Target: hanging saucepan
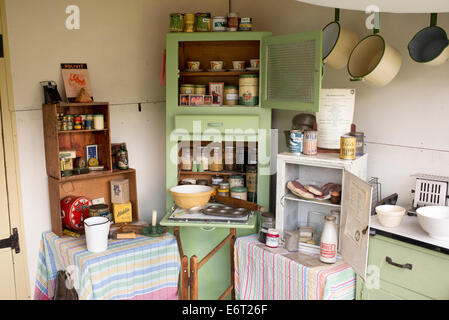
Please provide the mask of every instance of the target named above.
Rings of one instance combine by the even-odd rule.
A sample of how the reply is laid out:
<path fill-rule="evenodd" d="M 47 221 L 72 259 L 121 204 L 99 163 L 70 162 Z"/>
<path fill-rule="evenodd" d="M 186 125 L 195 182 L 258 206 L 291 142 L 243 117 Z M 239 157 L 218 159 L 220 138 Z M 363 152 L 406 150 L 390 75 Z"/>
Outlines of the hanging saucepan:
<path fill-rule="evenodd" d="M 357 43 L 358 37 L 355 33 L 349 30 L 342 28 L 339 22 L 339 9 L 335 9 L 335 21 L 328 23 L 323 29 L 323 63 L 337 69 L 343 69 L 346 65 L 351 51 Z"/>
<path fill-rule="evenodd" d="M 366 82 L 375 86 L 384 86 L 394 79 L 394 77 L 398 74 L 402 61 L 399 51 L 387 44 L 383 37 L 379 35 L 379 27 L 374 27 L 374 34 L 366 37 L 360 41 L 352 51 L 349 58 L 347 69 L 352 81 L 357 81 L 361 80 Z"/>
<path fill-rule="evenodd" d="M 449 57 L 449 40 L 445 31 L 440 27 L 436 26 L 437 22 L 437 14 L 432 12 L 430 26 L 425 28 L 418 32 L 408 44 L 409 56 L 416 62 L 422 63 L 431 66 L 435 66 L 440 65 L 446 61 Z"/>

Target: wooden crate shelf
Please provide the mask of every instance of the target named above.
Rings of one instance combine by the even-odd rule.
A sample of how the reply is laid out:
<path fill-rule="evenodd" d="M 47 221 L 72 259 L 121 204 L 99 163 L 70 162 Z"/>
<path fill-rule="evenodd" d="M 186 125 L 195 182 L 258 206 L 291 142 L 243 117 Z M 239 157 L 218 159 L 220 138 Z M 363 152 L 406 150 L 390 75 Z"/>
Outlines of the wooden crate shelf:
<path fill-rule="evenodd" d="M 133 221 L 138 221 L 138 201 L 137 194 L 136 169 L 129 169 L 127 170 L 116 170 L 109 172 L 96 172 L 94 175 L 90 174 L 68 177 L 61 180 L 52 177 L 48 177 L 50 200 L 52 231 L 59 236 L 63 235 L 63 229 L 61 217 L 61 212 L 60 201 L 65 197 L 70 195 L 75 196 L 83 196 L 91 200 L 99 198 L 104 198 L 106 204 L 112 209 L 110 193 L 110 181 L 117 179 L 129 179 L 130 199 L 132 206 Z"/>
<path fill-rule="evenodd" d="M 57 179 L 62 179 L 59 152 L 66 150 L 76 150 L 76 157 L 85 157 L 85 147 L 88 145 L 98 145 L 98 156 L 100 164 L 104 166 L 105 170 L 111 172 L 112 170 L 111 146 L 110 139 L 110 126 L 109 103 L 105 102 L 96 102 L 92 103 L 63 103 L 43 105 L 43 109 L 44 132 L 46 161 L 47 175 Z M 57 125 L 57 113 L 72 114 L 104 114 L 104 129 L 100 130 L 81 130 L 59 131 Z"/>

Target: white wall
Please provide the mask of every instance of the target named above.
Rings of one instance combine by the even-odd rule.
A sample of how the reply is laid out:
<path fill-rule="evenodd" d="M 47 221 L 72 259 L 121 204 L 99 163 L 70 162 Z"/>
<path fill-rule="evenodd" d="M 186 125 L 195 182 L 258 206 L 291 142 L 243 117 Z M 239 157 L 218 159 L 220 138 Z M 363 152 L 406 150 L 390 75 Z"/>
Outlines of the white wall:
<path fill-rule="evenodd" d="M 336 70 L 326 67 L 323 82 L 323 88 L 356 88 L 356 102 L 354 120 L 358 130 L 365 132 L 367 144 L 365 149 L 369 154 L 368 175 L 379 177 L 382 186 L 382 195 L 387 196 L 395 192 L 399 193 L 399 204 L 409 207 L 412 199 L 411 190 L 414 186 L 415 181 L 410 175 L 419 172 L 449 176 L 449 131 L 448 127 L 449 117 L 449 61 L 439 67 L 430 67 L 417 64 L 408 56 L 407 44 L 418 31 L 429 25 L 430 18 L 429 14 L 380 14 L 380 34 L 393 46 L 400 51 L 402 58 L 402 67 L 397 77 L 387 86 L 380 88 L 374 88 L 362 83 L 350 82 L 346 69 Z M 254 17 L 254 25 L 257 30 L 272 31 L 274 35 L 293 33 L 322 28 L 334 19 L 334 9 L 305 4 L 294 0 L 277 0 L 275 6 L 272 0 L 233 1 L 232 10 L 241 14 Z M 364 27 L 367 16 L 364 12 L 341 10 L 340 19 L 342 26 L 356 32 L 361 38 L 372 33 Z M 292 117 L 299 112 L 275 111 L 273 115 L 273 126 L 279 128 L 279 149 L 286 148 L 285 139 L 282 130 L 290 129 Z M 449 33 L 449 13 L 438 14 L 438 24 Z"/>
<path fill-rule="evenodd" d="M 43 80 L 55 80 L 62 95 L 64 91 L 60 71 L 60 62 L 87 62 L 95 100 L 111 102 L 111 142 L 126 142 L 129 150 L 130 166 L 137 170 L 137 178 L 140 218 L 150 220 L 151 211 L 157 208 L 159 219 L 164 215 L 165 205 L 165 89 L 159 82 L 162 57 L 171 12 L 197 12 L 206 9 L 218 15 L 224 15 L 227 11 L 227 0 L 198 0 L 194 2 L 185 0 L 94 0 L 6 0 L 6 6 L 12 62 L 13 85 L 17 124 L 24 218 L 30 282 L 33 293 L 40 239 L 43 232 L 51 229 L 43 136 L 42 112 L 43 94 L 39 82 Z M 65 28 L 65 8 L 69 5 L 78 5 L 81 13 L 81 29 L 70 31 Z M 138 111 L 137 103 L 142 103 L 142 112 Z"/>

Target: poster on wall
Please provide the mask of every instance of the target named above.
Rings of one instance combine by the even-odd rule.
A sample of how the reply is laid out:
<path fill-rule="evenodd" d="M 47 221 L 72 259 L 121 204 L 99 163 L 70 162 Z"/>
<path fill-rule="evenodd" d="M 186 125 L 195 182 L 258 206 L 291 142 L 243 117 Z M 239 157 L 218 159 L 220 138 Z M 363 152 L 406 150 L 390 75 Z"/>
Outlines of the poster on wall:
<path fill-rule="evenodd" d="M 318 131 L 318 147 L 325 149 L 340 149 L 340 137 L 350 132 L 353 121 L 355 101 L 355 89 L 321 89 L 320 106 L 320 111 L 316 113 L 316 119 Z"/>
<path fill-rule="evenodd" d="M 65 90 L 66 95 L 69 102 L 74 102 L 79 95 L 82 88 L 84 88 L 88 96 L 93 100 L 90 81 L 88 71 L 87 64 L 83 63 L 62 63 L 61 66 L 62 76 L 64 84 Z"/>

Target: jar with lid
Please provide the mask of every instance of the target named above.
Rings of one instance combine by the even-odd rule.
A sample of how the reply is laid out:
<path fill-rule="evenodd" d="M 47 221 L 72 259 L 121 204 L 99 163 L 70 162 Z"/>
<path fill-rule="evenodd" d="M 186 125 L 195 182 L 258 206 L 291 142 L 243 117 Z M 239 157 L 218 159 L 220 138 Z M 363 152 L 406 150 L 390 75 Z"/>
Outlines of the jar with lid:
<path fill-rule="evenodd" d="M 266 240 L 266 246 L 272 248 L 277 248 L 279 245 L 280 239 L 279 235 L 279 231 L 275 229 L 271 228 L 269 229 L 268 230 Z"/>
<path fill-rule="evenodd" d="M 191 171 L 192 169 L 192 161 L 191 152 L 190 148 L 182 148 L 181 161 L 181 170 L 186 171 Z"/>
<path fill-rule="evenodd" d="M 230 186 L 228 182 L 221 182 L 219 185 L 218 190 L 216 191 L 218 191 L 217 195 L 222 196 L 230 197 L 229 196 L 230 189 L 229 185 Z"/>
<path fill-rule="evenodd" d="M 320 261 L 327 263 L 335 263 L 337 259 L 336 258 L 337 254 L 338 236 L 337 227 L 335 223 L 337 217 L 330 215 L 325 216 L 325 221 L 322 234 L 320 244 Z"/>
<path fill-rule="evenodd" d="M 261 216 L 261 226 L 258 237 L 258 240 L 263 243 L 266 243 L 266 236 L 268 232 L 269 229 L 275 228 L 275 224 L 274 213 L 264 212 Z"/>
<path fill-rule="evenodd" d="M 229 181 L 230 187 L 231 189 L 237 187 L 244 187 L 244 178 L 243 176 L 239 176 L 235 175 L 236 176 L 231 176 L 229 177 Z"/>
<path fill-rule="evenodd" d="M 238 31 L 239 25 L 239 20 L 238 13 L 236 13 L 232 12 L 228 14 L 227 21 L 227 31 Z"/>
<path fill-rule="evenodd" d="M 226 145 L 225 148 L 225 159 L 224 170 L 229 171 L 233 171 L 234 169 L 234 159 L 235 151 L 234 153 L 235 147 L 232 145 Z"/>
<path fill-rule="evenodd" d="M 224 89 L 224 105 L 237 105 L 239 100 L 239 91 L 238 86 L 225 86 Z"/>
<path fill-rule="evenodd" d="M 206 85 L 194 85 L 194 93 L 200 95 L 206 95 Z"/>
<path fill-rule="evenodd" d="M 224 178 L 218 175 L 211 177 L 212 184 L 213 186 L 217 186 L 218 187 L 220 183 L 224 182 Z"/>
<path fill-rule="evenodd" d="M 180 93 L 183 94 L 194 94 L 195 92 L 195 86 L 192 84 L 181 84 L 180 89 Z"/>
<path fill-rule="evenodd" d="M 201 147 L 201 164 L 204 171 L 208 171 L 209 170 L 210 154 L 209 156 L 207 147 Z"/>
<path fill-rule="evenodd" d="M 237 143 L 236 148 L 236 159 L 235 170 L 238 172 L 244 173 L 245 171 L 245 157 L 246 159 L 245 152 L 245 147 L 242 145 L 238 145 Z"/>
<path fill-rule="evenodd" d="M 212 148 L 212 153 L 209 166 L 209 170 L 211 171 L 218 172 L 223 171 L 223 162 L 222 147 L 220 146 L 215 146 L 213 147 Z"/>
<path fill-rule="evenodd" d="M 258 75 L 241 75 L 239 78 L 239 104 L 243 106 L 257 106 L 259 103 L 259 80 Z"/>
<path fill-rule="evenodd" d="M 235 187 L 230 190 L 231 193 L 231 197 L 247 201 L 247 197 L 248 189 L 244 187 Z"/>
<path fill-rule="evenodd" d="M 102 114 L 95 114 L 94 116 L 93 114 L 94 128 L 96 130 L 103 130 L 104 128 L 104 115 Z"/>
<path fill-rule="evenodd" d="M 247 165 L 246 180 L 246 185 L 248 189 L 248 201 L 255 203 L 257 202 L 257 164 L 249 164 Z"/>

